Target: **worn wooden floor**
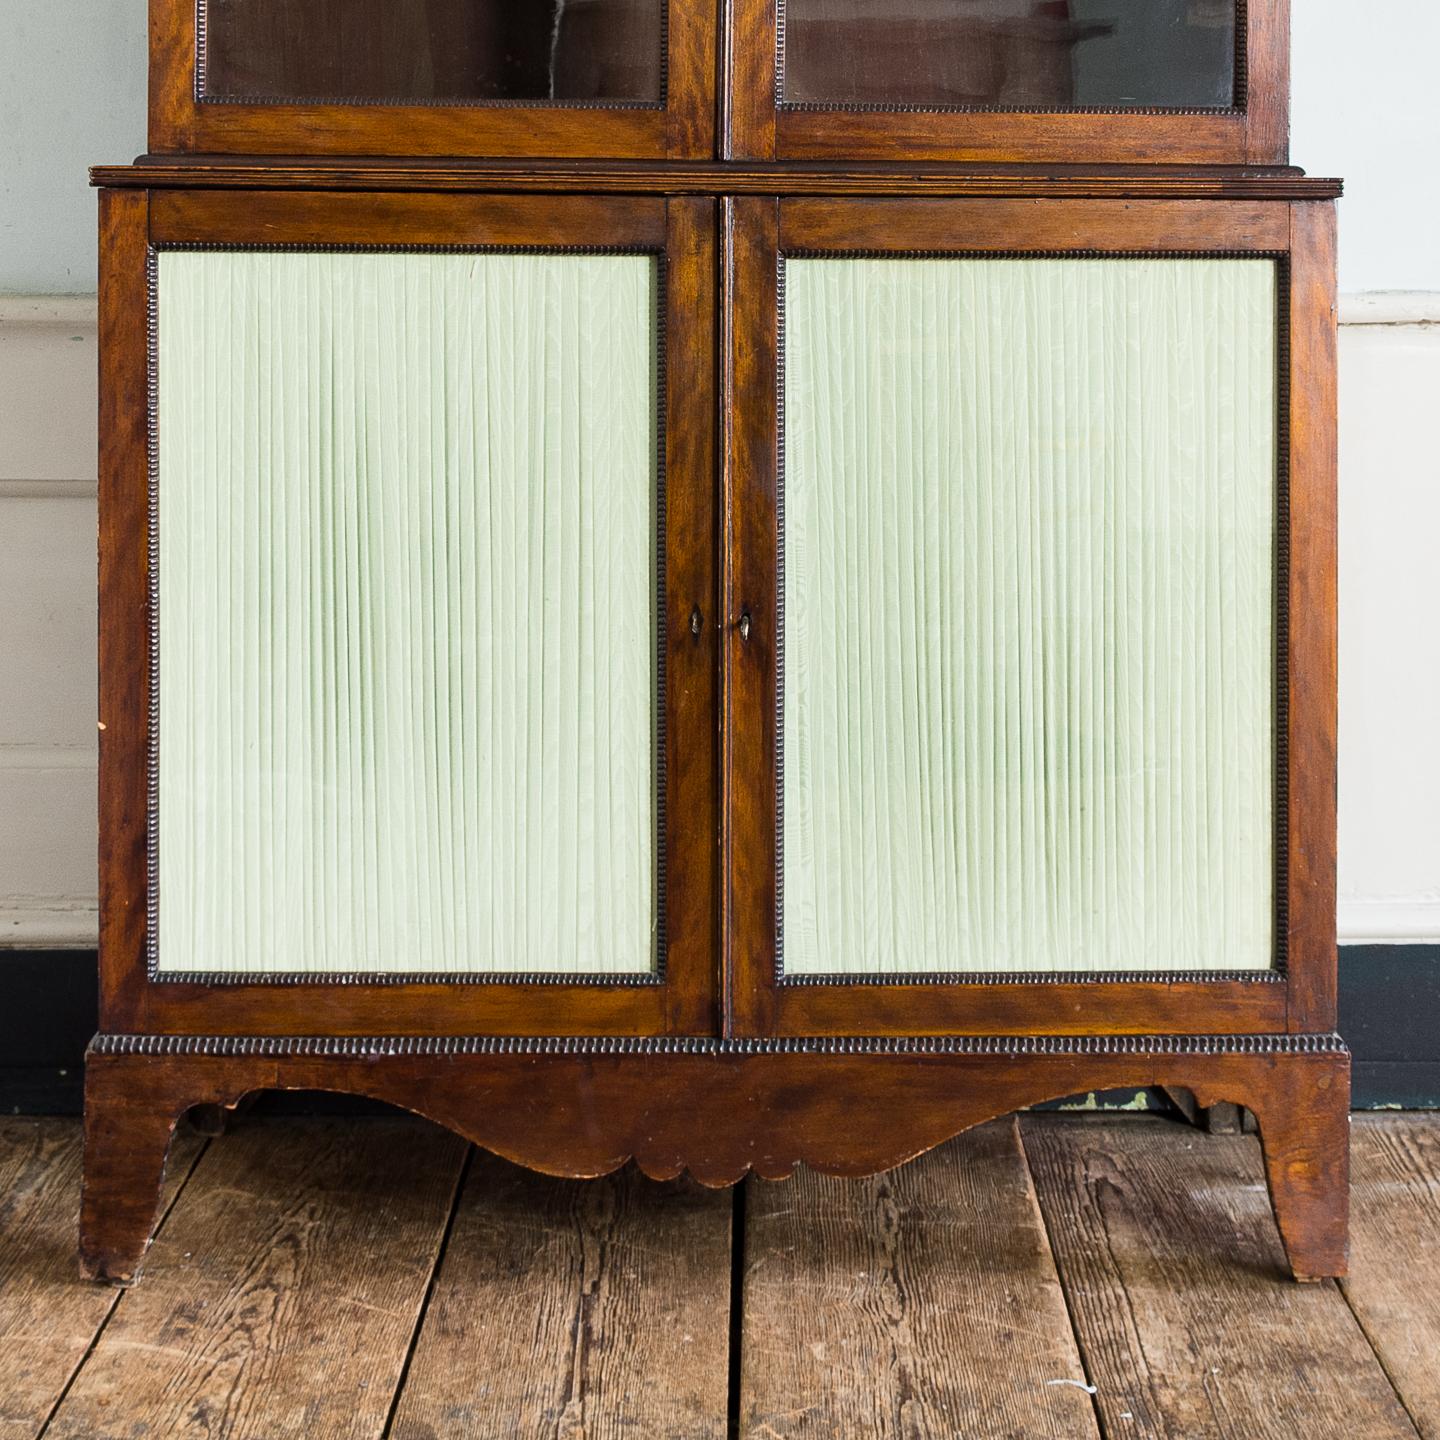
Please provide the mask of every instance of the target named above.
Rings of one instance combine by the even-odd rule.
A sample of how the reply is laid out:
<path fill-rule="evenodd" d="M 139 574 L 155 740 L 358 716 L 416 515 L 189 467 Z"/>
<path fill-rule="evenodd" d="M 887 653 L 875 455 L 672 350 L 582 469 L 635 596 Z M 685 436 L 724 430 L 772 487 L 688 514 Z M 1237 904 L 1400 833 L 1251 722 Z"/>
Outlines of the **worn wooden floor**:
<path fill-rule="evenodd" d="M 1355 1118 L 1353 1279 L 1302 1288 L 1285 1279 L 1254 1137 L 1207 1135 L 1166 1119 L 1035 1117 L 985 1126 L 887 1177 L 850 1183 L 809 1175 L 724 1193 L 650 1182 L 631 1171 L 591 1184 L 550 1181 L 518 1170 L 417 1119 L 249 1119 L 218 1141 L 184 1135 L 172 1155 L 163 1222 L 140 1287 L 123 1293 L 78 1282 L 73 1255 L 81 1141 L 75 1121 L 0 1120 L 0 1440 L 99 1440 L 521 1437 L 791 1440 L 803 1437 L 1037 1437 L 1440 1438 L 1440 1114 Z"/>

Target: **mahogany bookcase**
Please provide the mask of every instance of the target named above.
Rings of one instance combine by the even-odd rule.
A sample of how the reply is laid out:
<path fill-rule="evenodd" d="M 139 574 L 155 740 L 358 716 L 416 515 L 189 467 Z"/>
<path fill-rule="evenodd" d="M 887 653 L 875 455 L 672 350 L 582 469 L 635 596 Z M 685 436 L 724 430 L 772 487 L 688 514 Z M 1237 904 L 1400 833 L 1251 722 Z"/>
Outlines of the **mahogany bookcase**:
<path fill-rule="evenodd" d="M 559 1176 L 598 1176 L 626 1163 L 719 1186 L 809 1167 L 854 1176 L 893 1167 L 984 1119 L 1078 1091 L 1163 1085 L 1255 1113 L 1278 1224 L 1297 1278 L 1345 1271 L 1350 1058 L 1335 1030 L 1335 182 L 1287 166 L 1288 9 L 1283 0 L 1170 0 L 1150 5 L 981 0 L 880 9 L 855 0 L 566 0 L 551 13 L 501 0 L 354 0 L 340 24 L 327 0 L 151 0 L 151 155 L 93 172 L 101 191 L 100 732 L 101 1029 L 88 1052 L 82 1268 L 122 1284 L 139 1275 L 172 1131 L 187 1111 L 281 1088 L 364 1094 L 427 1115 L 507 1158 Z"/>

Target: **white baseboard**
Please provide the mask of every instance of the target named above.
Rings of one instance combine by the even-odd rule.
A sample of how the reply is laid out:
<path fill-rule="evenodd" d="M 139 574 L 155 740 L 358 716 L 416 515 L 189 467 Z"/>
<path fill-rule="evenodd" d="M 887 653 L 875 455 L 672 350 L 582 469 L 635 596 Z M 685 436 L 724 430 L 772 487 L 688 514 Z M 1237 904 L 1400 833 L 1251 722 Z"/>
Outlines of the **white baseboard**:
<path fill-rule="evenodd" d="M 1337 931 L 1340 944 L 1440 944 L 1440 898 L 1342 899 L 1337 906 Z"/>
<path fill-rule="evenodd" d="M 1339 296 L 1338 321 L 1343 326 L 1388 325 L 1425 325 L 1440 324 L 1440 293 L 1427 291 L 1370 291 Z"/>
<path fill-rule="evenodd" d="M 35 897 L 0 907 L 0 949 L 92 949 L 98 945 L 98 908 L 94 898 L 56 897 Z"/>

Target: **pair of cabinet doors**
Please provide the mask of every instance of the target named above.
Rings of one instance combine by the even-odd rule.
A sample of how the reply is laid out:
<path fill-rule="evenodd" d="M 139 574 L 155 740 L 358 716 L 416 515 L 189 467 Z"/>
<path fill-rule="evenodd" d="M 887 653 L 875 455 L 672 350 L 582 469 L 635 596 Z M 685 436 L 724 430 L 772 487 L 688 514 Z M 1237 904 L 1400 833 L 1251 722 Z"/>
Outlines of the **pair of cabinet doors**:
<path fill-rule="evenodd" d="M 218 154 L 522 156 L 663 160 L 756 159 L 1011 160 L 1282 164 L 1287 145 L 1288 0 L 764 0 L 445 0 L 152 0 L 151 150 Z"/>
<path fill-rule="evenodd" d="M 106 191 L 103 195 L 101 581 L 102 951 L 108 1030 L 259 1034 L 794 1035 L 1312 1030 L 1330 1002 L 1333 890 L 1333 443 L 1324 420 L 1333 370 L 1332 211 L 1328 203 L 1002 199 L 949 200 Z"/>

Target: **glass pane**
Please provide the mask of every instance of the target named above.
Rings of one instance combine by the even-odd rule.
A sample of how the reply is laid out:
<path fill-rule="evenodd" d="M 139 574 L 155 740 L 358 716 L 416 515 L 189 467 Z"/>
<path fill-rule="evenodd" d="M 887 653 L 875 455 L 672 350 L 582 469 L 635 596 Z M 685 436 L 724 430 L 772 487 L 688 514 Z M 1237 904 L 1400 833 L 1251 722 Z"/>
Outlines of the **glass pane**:
<path fill-rule="evenodd" d="M 652 972 L 656 930 L 657 262 L 650 256 L 162 252 L 159 277 L 159 962 L 162 970 L 373 972 Z"/>
<path fill-rule="evenodd" d="M 943 106 L 1043 108 L 1230 107 L 1235 103 L 1236 0 L 906 0 L 897 7 L 888 0 L 785 0 L 783 101 L 818 105 Z"/>
<path fill-rule="evenodd" d="M 1272 965 L 1275 465 L 1275 276 L 1270 260 L 791 260 L 786 271 L 782 734 L 783 967 L 790 974 L 1263 969 Z"/>
<path fill-rule="evenodd" d="M 663 0 L 350 0 L 204 0 L 204 96 L 217 99 L 293 99 L 437 102 L 531 101 L 660 102 L 662 95 Z"/>

